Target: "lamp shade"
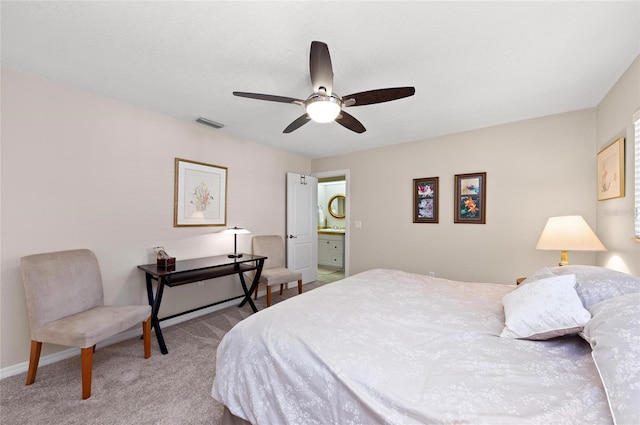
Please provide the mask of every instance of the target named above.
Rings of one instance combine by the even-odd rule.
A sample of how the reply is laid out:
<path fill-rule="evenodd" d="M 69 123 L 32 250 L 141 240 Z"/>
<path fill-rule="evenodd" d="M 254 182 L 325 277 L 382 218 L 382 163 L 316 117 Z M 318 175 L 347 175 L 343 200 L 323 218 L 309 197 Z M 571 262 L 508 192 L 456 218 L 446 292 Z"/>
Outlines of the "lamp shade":
<path fill-rule="evenodd" d="M 575 216 L 568 216 L 550 217 L 547 222 L 537 243 L 536 249 L 543 250 L 599 251 L 605 251 L 607 250 L 583 218 L 582 216 L 577 215 Z"/>
<path fill-rule="evenodd" d="M 230 234 L 247 234 L 251 233 L 249 230 L 235 226 L 232 228 L 228 228 L 222 231 L 221 233 Z"/>
<path fill-rule="evenodd" d="M 605 251 L 607 250 L 583 218 L 582 216 L 576 215 L 574 216 L 566 216 L 550 217 L 547 222 L 537 243 L 536 249 L 541 250 L 560 250 L 562 253 L 560 265 L 568 265 L 568 260 L 567 251 Z"/>
<path fill-rule="evenodd" d="M 239 258 L 243 257 L 243 254 L 237 252 L 237 235 L 240 234 L 247 234 L 251 233 L 249 230 L 235 226 L 232 228 L 228 228 L 222 231 L 221 233 L 229 234 L 233 234 L 234 236 L 234 250 L 233 254 L 229 254 L 228 257 L 231 258 Z"/>

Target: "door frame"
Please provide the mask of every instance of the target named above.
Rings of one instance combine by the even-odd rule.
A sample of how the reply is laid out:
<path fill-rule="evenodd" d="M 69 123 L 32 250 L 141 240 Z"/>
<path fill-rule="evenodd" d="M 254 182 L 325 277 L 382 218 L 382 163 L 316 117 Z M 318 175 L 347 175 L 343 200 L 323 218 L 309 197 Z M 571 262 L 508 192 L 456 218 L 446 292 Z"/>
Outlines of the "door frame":
<path fill-rule="evenodd" d="M 336 170 L 312 173 L 311 176 L 318 178 L 316 179 L 345 176 L 345 195 L 347 200 L 346 205 L 345 235 L 344 258 L 344 271 L 345 277 L 349 276 L 350 264 L 350 242 L 351 230 L 350 226 L 351 218 L 351 213 L 350 209 L 351 205 L 350 186 L 350 169 L 343 169 L 341 170 Z"/>

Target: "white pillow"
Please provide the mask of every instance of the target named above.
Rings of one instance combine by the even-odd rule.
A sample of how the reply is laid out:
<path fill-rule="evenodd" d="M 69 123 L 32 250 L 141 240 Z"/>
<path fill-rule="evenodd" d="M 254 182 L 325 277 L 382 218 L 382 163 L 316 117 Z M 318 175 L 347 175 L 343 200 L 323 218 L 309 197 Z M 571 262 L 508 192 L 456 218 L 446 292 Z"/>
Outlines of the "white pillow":
<path fill-rule="evenodd" d="M 616 297 L 595 305 L 591 310 L 594 316 L 585 327 L 584 332 L 585 337 L 592 347 L 592 355 L 605 388 L 615 425 L 640 424 L 640 292 Z"/>
<path fill-rule="evenodd" d="M 631 293 L 636 293 L 640 292 L 640 278 L 624 273 L 601 267 L 585 265 L 571 265 L 567 266 L 555 267 L 548 270 L 556 275 L 564 275 L 573 274 L 576 278 L 576 291 L 586 309 L 590 310 L 593 305 L 607 300 L 611 298 Z"/>
<path fill-rule="evenodd" d="M 556 275 L 549 268 L 545 267 L 541 269 L 526 277 L 524 281 L 520 283 L 521 286 L 532 282 L 535 281 L 551 277 L 555 277 Z"/>
<path fill-rule="evenodd" d="M 564 275 L 534 281 L 519 287 L 503 297 L 503 302 L 505 314 L 505 327 L 500 336 L 508 338 L 516 338 L 536 340 L 541 340 L 580 332 L 591 317 L 589 312 L 584 308 L 575 288 L 576 283 L 574 275 Z"/>

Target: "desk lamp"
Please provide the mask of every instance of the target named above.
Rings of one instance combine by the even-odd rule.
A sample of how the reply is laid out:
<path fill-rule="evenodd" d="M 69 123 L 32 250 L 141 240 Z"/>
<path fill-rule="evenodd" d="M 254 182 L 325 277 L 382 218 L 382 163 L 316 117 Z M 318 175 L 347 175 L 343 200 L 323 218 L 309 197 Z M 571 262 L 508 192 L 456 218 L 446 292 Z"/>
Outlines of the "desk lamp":
<path fill-rule="evenodd" d="M 586 222 L 582 216 L 577 215 L 573 216 L 566 216 L 550 217 L 547 222 L 537 243 L 536 249 L 541 250 L 561 250 L 561 257 L 560 266 L 564 266 L 569 265 L 568 256 L 568 251 L 606 251 L 606 249 Z"/>
<path fill-rule="evenodd" d="M 242 228 L 237 228 L 239 227 L 235 226 L 232 228 L 228 228 L 221 232 L 221 233 L 230 234 L 234 234 L 234 253 L 227 256 L 230 258 L 240 258 L 244 255 L 242 253 L 238 254 L 237 251 L 237 235 L 240 234 L 247 234 L 252 233 L 246 229 Z"/>

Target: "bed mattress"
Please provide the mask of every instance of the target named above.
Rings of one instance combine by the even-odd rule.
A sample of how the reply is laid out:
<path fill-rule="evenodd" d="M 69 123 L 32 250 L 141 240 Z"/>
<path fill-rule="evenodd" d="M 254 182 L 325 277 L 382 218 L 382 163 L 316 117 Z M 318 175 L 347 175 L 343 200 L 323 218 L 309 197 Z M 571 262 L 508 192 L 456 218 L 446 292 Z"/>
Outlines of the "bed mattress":
<path fill-rule="evenodd" d="M 361 273 L 292 298 L 257 313 L 239 323 L 224 337 L 219 346 L 212 396 L 226 406 L 232 414 L 255 424 L 424 424 L 428 423 L 483 424 L 612 424 L 606 396 L 591 356 L 590 346 L 580 337 L 574 336 L 542 341 L 519 340 L 499 337 L 506 323 L 501 298 L 515 287 L 501 284 L 460 282 L 393 270 L 376 269 Z"/>

